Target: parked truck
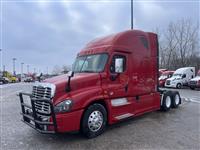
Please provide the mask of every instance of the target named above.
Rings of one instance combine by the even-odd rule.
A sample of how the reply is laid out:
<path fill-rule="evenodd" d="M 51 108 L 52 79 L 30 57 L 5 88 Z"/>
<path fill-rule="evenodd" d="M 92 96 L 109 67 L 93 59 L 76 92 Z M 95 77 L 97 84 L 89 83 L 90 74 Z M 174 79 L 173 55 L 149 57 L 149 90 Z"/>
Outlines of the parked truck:
<path fill-rule="evenodd" d="M 200 70 L 199 70 L 196 77 L 191 79 L 189 82 L 189 87 L 193 90 L 196 88 L 200 88 Z"/>
<path fill-rule="evenodd" d="M 166 71 L 169 69 L 159 69 L 159 77 Z"/>
<path fill-rule="evenodd" d="M 180 68 L 176 70 L 171 78 L 167 79 L 165 83 L 165 87 L 168 87 L 179 88 L 179 89 L 183 87 L 183 86 L 187 86 L 189 81 L 194 77 L 195 77 L 195 67 L 183 67 L 185 68 Z"/>
<path fill-rule="evenodd" d="M 5 79 L 8 80 L 9 83 L 14 83 L 18 82 L 18 81 L 17 77 L 13 75 L 9 72 L 8 71 L 4 71 L 3 73 L 3 77 L 7 78 Z"/>
<path fill-rule="evenodd" d="M 42 133 L 59 133 L 75 131 L 81 131 L 86 137 L 91 138 L 98 136 L 103 132 L 108 124 L 110 125 L 128 118 L 138 116 L 148 112 L 159 110 L 167 111 L 171 108 L 177 108 L 181 103 L 181 99 L 179 93 L 175 91 L 163 91 L 159 90 L 158 85 L 159 66 L 158 63 L 158 41 L 156 33 L 145 32 L 136 30 L 129 30 L 94 40 L 87 44 L 78 54 L 74 64 L 73 71 L 67 74 L 47 79 L 42 82 L 34 83 L 32 93 L 19 93 L 20 100 L 23 119 L 23 122 Z M 25 103 L 24 96 L 30 96 L 31 105 Z"/>
<path fill-rule="evenodd" d="M 159 85 L 160 87 L 164 87 L 165 83 L 168 78 L 171 78 L 174 72 L 175 71 L 173 71 L 167 70 L 169 71 L 164 71 L 159 78 Z"/>

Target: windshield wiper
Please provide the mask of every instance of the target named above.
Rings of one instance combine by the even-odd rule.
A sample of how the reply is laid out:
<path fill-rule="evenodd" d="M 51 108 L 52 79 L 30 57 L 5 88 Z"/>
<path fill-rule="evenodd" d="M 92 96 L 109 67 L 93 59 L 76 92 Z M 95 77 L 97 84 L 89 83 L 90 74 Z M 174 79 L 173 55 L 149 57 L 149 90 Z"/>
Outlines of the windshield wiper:
<path fill-rule="evenodd" d="M 89 70 L 83 70 L 80 72 L 92 73 L 96 72 L 95 71 Z"/>

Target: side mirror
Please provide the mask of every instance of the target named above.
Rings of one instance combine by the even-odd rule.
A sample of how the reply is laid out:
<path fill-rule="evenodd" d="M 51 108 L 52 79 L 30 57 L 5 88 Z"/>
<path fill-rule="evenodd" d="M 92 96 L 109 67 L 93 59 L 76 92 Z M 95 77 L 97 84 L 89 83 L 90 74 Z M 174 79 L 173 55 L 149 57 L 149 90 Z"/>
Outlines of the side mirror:
<path fill-rule="evenodd" d="M 123 66 L 124 63 L 123 60 L 124 62 L 123 58 L 116 58 L 115 61 L 115 73 L 122 73 L 124 69 Z"/>

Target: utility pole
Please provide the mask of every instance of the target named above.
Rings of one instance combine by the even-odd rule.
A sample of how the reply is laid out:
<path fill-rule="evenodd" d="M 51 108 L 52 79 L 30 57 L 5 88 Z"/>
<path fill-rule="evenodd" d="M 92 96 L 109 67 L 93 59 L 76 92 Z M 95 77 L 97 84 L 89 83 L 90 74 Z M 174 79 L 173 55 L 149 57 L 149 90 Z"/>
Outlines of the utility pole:
<path fill-rule="evenodd" d="M 12 59 L 13 61 L 13 75 L 16 75 L 15 66 L 15 61 L 18 59 L 14 58 Z"/>
<path fill-rule="evenodd" d="M 133 0 L 131 0 L 131 28 L 133 31 Z"/>

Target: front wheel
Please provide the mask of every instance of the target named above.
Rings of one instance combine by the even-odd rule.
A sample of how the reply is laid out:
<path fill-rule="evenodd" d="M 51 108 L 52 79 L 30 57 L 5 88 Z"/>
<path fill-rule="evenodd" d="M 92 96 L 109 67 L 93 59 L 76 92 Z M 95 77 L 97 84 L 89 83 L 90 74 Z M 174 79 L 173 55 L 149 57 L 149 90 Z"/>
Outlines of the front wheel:
<path fill-rule="evenodd" d="M 182 86 L 181 83 L 178 83 L 176 86 L 176 88 L 181 89 Z"/>
<path fill-rule="evenodd" d="M 90 106 L 89 106 L 85 112 L 84 112 L 81 125 L 81 130 L 84 135 L 89 138 L 93 138 L 103 133 L 105 129 L 107 121 L 107 114 L 106 110 L 104 106 L 100 104 L 94 104 Z"/>
<path fill-rule="evenodd" d="M 195 90 L 195 88 L 194 87 L 190 87 L 191 90 Z"/>

